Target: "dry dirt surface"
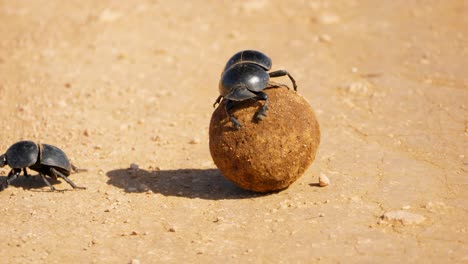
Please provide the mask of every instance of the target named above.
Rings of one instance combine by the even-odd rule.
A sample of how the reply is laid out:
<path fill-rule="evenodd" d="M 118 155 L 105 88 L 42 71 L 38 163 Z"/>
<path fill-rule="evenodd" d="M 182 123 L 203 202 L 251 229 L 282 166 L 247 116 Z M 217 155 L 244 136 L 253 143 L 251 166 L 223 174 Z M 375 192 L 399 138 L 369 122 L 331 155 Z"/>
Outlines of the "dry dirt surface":
<path fill-rule="evenodd" d="M 90 1 L 16 1 L 0 0 L 0 104 L 1 110 L 0 153 L 15 142 L 24 139 L 56 145 L 65 151 L 75 165 L 89 170 L 69 177 L 78 185 L 87 186 L 86 190 L 74 190 L 64 181 L 53 181 L 55 187 L 69 191 L 52 192 L 38 179 L 23 177 L 1 193 L 0 254 L 2 263 L 404 263 L 468 263 L 468 74 L 468 3 L 462 0 L 394 1 L 347 0 L 287 1 L 259 0 L 237 1 Z M 274 69 L 286 69 L 296 78 L 299 92 L 314 108 L 322 130 L 322 140 L 315 161 L 301 178 L 284 191 L 267 195 L 256 194 L 242 190 L 224 178 L 212 162 L 208 146 L 208 128 L 221 72 L 228 58 L 242 49 L 257 49 L 272 57 Z M 332 180 L 328 187 L 317 187 L 320 173 Z M 0 180 L 4 180 L 10 169 L 0 168 Z M 275 80 L 289 85 L 289 79 L 281 77 Z"/>

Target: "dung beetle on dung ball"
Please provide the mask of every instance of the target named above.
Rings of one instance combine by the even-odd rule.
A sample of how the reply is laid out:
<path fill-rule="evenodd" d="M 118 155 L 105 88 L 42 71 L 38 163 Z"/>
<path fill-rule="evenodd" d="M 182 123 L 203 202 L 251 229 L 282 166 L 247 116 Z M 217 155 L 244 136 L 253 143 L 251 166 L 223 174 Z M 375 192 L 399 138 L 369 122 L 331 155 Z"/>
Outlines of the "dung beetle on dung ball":
<path fill-rule="evenodd" d="M 76 186 L 67 176 L 74 172 L 85 171 L 77 168 L 72 164 L 71 164 L 66 155 L 62 150 L 52 145 L 46 144 L 37 144 L 31 141 L 19 141 L 8 148 L 5 154 L 0 155 L 0 167 L 3 167 L 7 165 L 11 168 L 6 180 L 0 184 L 0 190 L 3 190 L 19 177 L 22 171 L 26 177 L 30 176 L 27 172 L 26 168 L 39 172 L 39 175 L 42 179 L 52 191 L 56 190 L 46 178 L 45 175 L 55 179 L 59 177 L 63 179 L 75 189 L 85 189 L 85 187 Z"/>
<path fill-rule="evenodd" d="M 268 72 L 272 66 L 272 60 L 267 56 L 261 52 L 254 50 L 245 50 L 237 53 L 229 59 L 222 73 L 219 88 L 220 95 L 214 103 L 214 107 L 223 100 L 226 100 L 225 109 L 227 114 L 235 128 L 239 128 L 243 125 L 232 115 L 233 103 L 236 101 L 241 101 L 249 99 L 260 100 L 265 101 L 264 105 L 255 113 L 254 117 L 259 120 L 263 120 L 268 109 L 269 101 L 268 95 L 262 91 L 267 88 L 270 78 L 284 76 L 288 76 L 292 83 L 295 91 L 297 91 L 297 86 L 293 77 L 285 70 L 280 70 Z"/>

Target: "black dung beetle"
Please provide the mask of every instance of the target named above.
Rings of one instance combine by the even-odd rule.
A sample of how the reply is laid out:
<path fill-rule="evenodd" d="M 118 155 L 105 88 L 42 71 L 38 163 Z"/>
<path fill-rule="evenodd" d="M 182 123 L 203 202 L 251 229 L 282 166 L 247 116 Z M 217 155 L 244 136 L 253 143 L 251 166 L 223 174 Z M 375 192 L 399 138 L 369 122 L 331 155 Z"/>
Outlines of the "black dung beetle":
<path fill-rule="evenodd" d="M 5 154 L 0 155 L 0 168 L 8 165 L 12 168 L 4 182 L 0 184 L 0 190 L 3 190 L 20 176 L 22 170 L 25 176 L 29 177 L 26 168 L 28 168 L 38 172 L 43 181 L 54 191 L 55 189 L 45 177 L 46 175 L 55 179 L 59 177 L 63 179 L 75 189 L 85 189 L 85 187 L 78 187 L 67 177 L 73 172 L 86 171 L 77 168 L 71 164 L 66 155 L 62 150 L 54 146 L 46 144 L 37 144 L 31 141 L 20 141 L 9 147 Z"/>
<path fill-rule="evenodd" d="M 272 67 L 272 62 L 270 58 L 261 52 L 254 50 L 245 50 L 237 53 L 229 59 L 221 75 L 221 79 L 219 85 L 219 89 L 220 95 L 213 105 L 214 107 L 221 102 L 222 99 L 226 100 L 225 108 L 226 112 L 235 128 L 239 128 L 242 126 L 238 120 L 232 116 L 233 101 L 242 101 L 247 99 L 264 100 L 265 102 L 264 106 L 256 112 L 254 117 L 259 120 L 263 120 L 268 109 L 269 99 L 267 94 L 261 91 L 267 88 L 277 87 L 279 85 L 267 87 L 270 77 L 288 76 L 292 83 L 295 91 L 297 91 L 297 86 L 293 77 L 286 70 L 279 70 L 267 73 Z"/>

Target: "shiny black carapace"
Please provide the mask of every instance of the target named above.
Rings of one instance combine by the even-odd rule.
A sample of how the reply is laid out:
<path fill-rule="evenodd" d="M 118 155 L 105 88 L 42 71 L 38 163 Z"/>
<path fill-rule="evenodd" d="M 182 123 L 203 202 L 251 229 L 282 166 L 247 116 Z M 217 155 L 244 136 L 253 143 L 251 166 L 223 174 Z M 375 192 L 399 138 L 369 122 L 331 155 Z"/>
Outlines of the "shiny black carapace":
<path fill-rule="evenodd" d="M 297 90 L 297 86 L 293 77 L 286 70 L 279 70 L 267 73 L 272 67 L 272 62 L 270 58 L 261 52 L 253 50 L 245 50 L 237 53 L 229 59 L 222 73 L 219 88 L 220 95 L 214 103 L 214 107 L 223 100 L 226 100 L 225 107 L 226 112 L 235 128 L 239 128 L 243 125 L 232 115 L 233 101 L 242 101 L 248 99 L 261 100 L 265 101 L 264 105 L 255 114 L 254 118 L 261 121 L 265 117 L 268 109 L 269 100 L 268 95 L 262 91 L 268 87 L 269 79 L 273 77 L 288 76 L 292 83 L 295 91 Z M 272 87 L 279 87 L 277 86 L 269 86 Z"/>
<path fill-rule="evenodd" d="M 29 177 L 26 168 L 39 172 L 39 174 L 42 179 L 49 187 L 53 192 L 55 189 L 46 178 L 45 175 L 55 179 L 59 177 L 63 179 L 75 189 L 85 189 L 85 187 L 78 187 L 67 177 L 73 172 L 84 171 L 77 168 L 71 164 L 66 155 L 62 150 L 54 146 L 46 144 L 37 144 L 31 141 L 20 141 L 9 147 L 5 154 L 0 155 L 0 168 L 9 165 L 11 168 L 6 180 L 0 184 L 0 190 L 3 190 L 19 177 L 23 170 L 25 177 Z"/>

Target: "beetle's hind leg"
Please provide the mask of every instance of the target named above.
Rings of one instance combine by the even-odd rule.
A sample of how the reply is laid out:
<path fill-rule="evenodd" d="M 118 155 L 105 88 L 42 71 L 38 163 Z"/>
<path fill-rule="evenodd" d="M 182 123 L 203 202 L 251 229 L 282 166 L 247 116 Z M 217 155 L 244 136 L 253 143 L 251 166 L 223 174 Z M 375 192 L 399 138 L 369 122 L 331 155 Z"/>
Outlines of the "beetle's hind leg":
<path fill-rule="evenodd" d="M 227 114 L 230 119 L 230 120 L 236 129 L 238 129 L 242 126 L 240 122 L 232 115 L 232 108 L 234 107 L 233 102 L 234 101 L 228 100 L 227 100 L 225 105 L 225 109 Z"/>
<path fill-rule="evenodd" d="M 297 87 L 295 79 L 285 70 L 276 70 L 278 71 L 271 72 L 270 71 L 269 76 L 273 78 L 276 77 L 285 76 L 287 75 L 291 81 L 293 85 L 294 90 L 297 91 Z"/>
<path fill-rule="evenodd" d="M 46 179 L 45 175 L 41 172 L 39 172 L 39 175 L 41 178 L 46 184 L 50 189 L 52 191 L 56 191 L 56 188 L 52 186 L 52 184 Z"/>
<path fill-rule="evenodd" d="M 71 169 L 72 173 L 74 173 L 87 172 L 88 170 L 86 169 L 78 168 L 72 164 L 71 165 Z"/>
<path fill-rule="evenodd" d="M 57 177 L 61 177 L 63 179 L 75 189 L 86 189 L 86 187 L 81 187 L 77 186 L 66 176 L 59 171 L 53 168 L 51 168 L 50 171 L 53 175 Z"/>
<path fill-rule="evenodd" d="M 269 108 L 269 98 L 267 94 L 263 92 L 258 92 L 256 98 L 258 100 L 264 100 L 265 102 L 263 106 L 255 113 L 254 117 L 258 120 L 263 120 L 267 115 L 267 113 L 266 113 Z"/>

